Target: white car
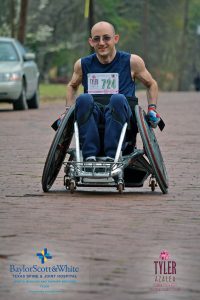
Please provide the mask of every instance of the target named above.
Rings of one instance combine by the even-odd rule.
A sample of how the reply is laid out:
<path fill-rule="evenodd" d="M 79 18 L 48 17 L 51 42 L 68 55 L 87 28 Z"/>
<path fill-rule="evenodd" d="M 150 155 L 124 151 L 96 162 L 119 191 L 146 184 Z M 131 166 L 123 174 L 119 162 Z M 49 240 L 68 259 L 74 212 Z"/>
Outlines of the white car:
<path fill-rule="evenodd" d="M 38 68 L 35 62 L 34 63 L 35 55 L 32 53 L 28 53 L 24 48 L 17 40 L 10 38 L 0 37 L 0 102 L 6 102 L 13 103 L 14 110 L 24 110 L 28 108 L 39 108 L 39 95 L 38 91 L 39 85 L 39 73 Z"/>

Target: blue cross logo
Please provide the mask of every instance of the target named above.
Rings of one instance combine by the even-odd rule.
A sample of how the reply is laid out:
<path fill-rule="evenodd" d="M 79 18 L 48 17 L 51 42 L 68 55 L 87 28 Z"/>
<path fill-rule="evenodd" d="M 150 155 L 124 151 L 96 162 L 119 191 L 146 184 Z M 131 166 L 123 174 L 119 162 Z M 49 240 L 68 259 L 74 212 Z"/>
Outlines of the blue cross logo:
<path fill-rule="evenodd" d="M 39 258 L 40 259 L 42 264 L 44 264 L 44 261 L 45 263 L 48 259 L 52 259 L 52 255 L 47 251 L 47 248 L 43 248 L 45 249 L 43 250 L 39 253 L 36 254 Z"/>

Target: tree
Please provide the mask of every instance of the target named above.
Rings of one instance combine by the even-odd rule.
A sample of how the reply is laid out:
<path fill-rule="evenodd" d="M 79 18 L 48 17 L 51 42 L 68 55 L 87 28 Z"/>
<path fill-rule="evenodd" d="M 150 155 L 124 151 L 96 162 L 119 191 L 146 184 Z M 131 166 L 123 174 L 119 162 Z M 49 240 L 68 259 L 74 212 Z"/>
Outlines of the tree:
<path fill-rule="evenodd" d="M 90 33 L 91 29 L 95 23 L 94 18 L 94 4 L 93 0 L 90 0 L 89 3 L 89 9 L 88 24 L 88 34 L 89 32 L 88 36 L 90 36 Z M 93 49 L 94 48 L 90 47 L 90 53 L 93 53 Z"/>
<path fill-rule="evenodd" d="M 11 33 L 11 37 L 15 37 L 16 27 L 15 21 L 16 15 L 16 9 L 15 0 L 10 0 L 10 21 Z"/>
<path fill-rule="evenodd" d="M 185 63 L 188 46 L 187 41 L 188 41 L 187 36 L 188 38 L 188 28 L 189 10 L 189 0 L 185 0 L 183 12 L 183 24 L 181 40 L 180 47 L 180 51 L 178 51 L 179 57 L 179 61 L 178 80 L 178 87 L 177 85 L 178 90 L 182 90 L 186 89 L 185 84 L 184 86 L 185 69 Z"/>
<path fill-rule="evenodd" d="M 149 29 L 148 24 L 148 13 L 149 15 L 148 6 L 148 0 L 144 0 L 143 13 L 143 24 L 142 28 L 143 34 L 143 57 L 147 66 L 148 66 L 148 51 L 149 53 L 148 48 L 148 30 L 149 32 L 148 27 Z"/>
<path fill-rule="evenodd" d="M 18 33 L 17 37 L 19 41 L 23 44 L 24 44 L 26 31 L 26 23 L 28 8 L 28 0 L 21 0 L 20 5 L 20 11 L 19 22 Z"/>

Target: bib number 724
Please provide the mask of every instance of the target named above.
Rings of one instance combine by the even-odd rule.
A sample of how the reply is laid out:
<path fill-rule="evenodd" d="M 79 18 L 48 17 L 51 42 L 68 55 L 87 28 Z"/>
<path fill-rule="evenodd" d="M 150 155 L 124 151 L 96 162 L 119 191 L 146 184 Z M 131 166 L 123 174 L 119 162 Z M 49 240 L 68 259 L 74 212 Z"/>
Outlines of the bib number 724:
<path fill-rule="evenodd" d="M 102 88 L 103 90 L 108 89 L 108 90 L 111 89 L 115 89 L 116 87 L 116 79 L 112 79 L 112 81 L 109 77 L 108 79 L 102 79 Z"/>

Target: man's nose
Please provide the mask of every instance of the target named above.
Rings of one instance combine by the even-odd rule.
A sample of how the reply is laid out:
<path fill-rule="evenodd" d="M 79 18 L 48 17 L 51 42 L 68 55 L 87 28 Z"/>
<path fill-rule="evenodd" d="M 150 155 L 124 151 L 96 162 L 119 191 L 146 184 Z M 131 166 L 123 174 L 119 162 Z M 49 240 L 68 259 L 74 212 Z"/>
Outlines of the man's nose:
<path fill-rule="evenodd" d="M 100 39 L 99 44 L 102 45 L 100 44 L 105 44 L 104 37 L 100 37 Z"/>

